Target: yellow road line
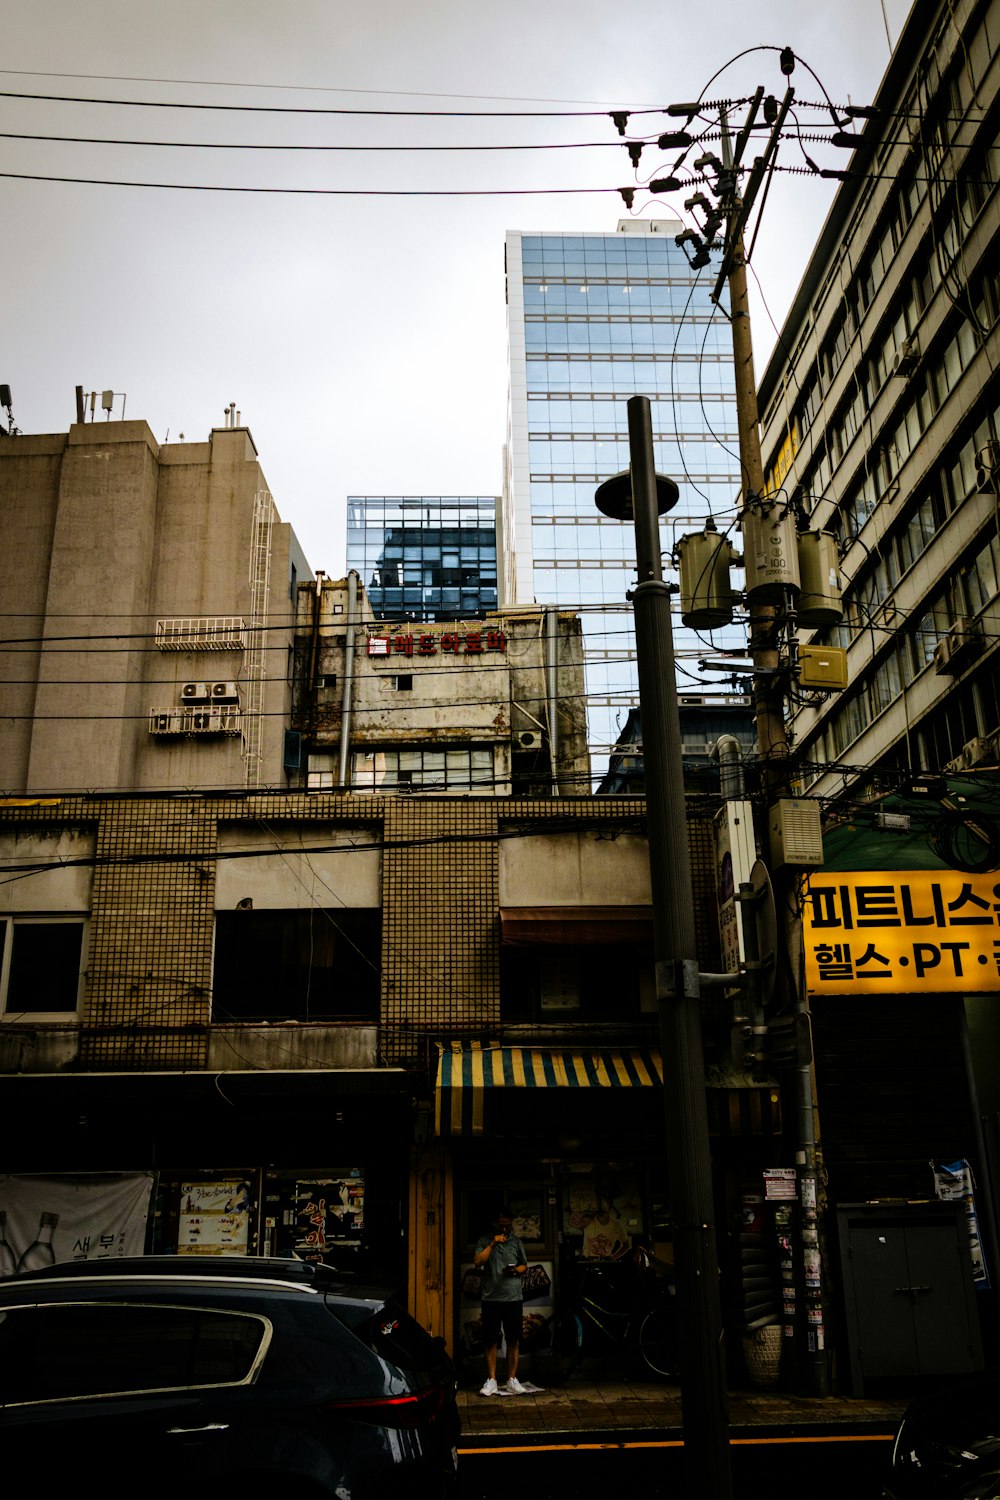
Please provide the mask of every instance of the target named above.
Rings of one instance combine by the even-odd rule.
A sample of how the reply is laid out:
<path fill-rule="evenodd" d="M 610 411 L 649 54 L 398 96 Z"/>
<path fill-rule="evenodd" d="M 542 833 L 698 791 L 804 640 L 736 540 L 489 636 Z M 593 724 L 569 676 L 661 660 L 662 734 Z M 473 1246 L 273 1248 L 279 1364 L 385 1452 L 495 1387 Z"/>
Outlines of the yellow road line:
<path fill-rule="evenodd" d="M 684 1447 L 682 1439 L 667 1440 L 641 1440 L 614 1442 L 596 1442 L 508 1445 L 477 1448 L 459 1446 L 459 1454 L 464 1457 L 535 1452 L 614 1451 L 626 1449 L 670 1449 Z M 830 1434 L 811 1436 L 736 1437 L 730 1439 L 730 1446 L 811 1444 L 830 1443 L 893 1442 L 894 1434 Z"/>

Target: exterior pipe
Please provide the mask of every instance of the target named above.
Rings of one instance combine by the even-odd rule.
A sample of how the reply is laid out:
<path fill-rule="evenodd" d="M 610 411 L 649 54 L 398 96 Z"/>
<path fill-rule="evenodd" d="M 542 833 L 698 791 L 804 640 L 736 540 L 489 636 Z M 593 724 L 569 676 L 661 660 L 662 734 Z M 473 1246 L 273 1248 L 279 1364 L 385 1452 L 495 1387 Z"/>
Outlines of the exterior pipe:
<path fill-rule="evenodd" d="M 349 758 L 352 710 L 354 664 L 354 649 L 356 629 L 359 575 L 356 570 L 351 570 L 347 576 L 348 591 L 347 612 L 347 625 L 345 641 L 345 668 L 342 704 L 340 751 L 338 785 L 343 789 L 350 785 Z"/>
<path fill-rule="evenodd" d="M 712 752 L 720 767 L 720 787 L 721 795 L 724 800 L 739 800 L 745 798 L 745 787 L 742 760 L 742 748 L 739 741 L 735 736 L 726 734 L 719 737 Z"/>
<path fill-rule="evenodd" d="M 557 798 L 560 794 L 557 769 L 559 745 L 558 722 L 558 611 L 548 606 L 545 610 L 545 666 L 551 786 L 551 795 Z"/>

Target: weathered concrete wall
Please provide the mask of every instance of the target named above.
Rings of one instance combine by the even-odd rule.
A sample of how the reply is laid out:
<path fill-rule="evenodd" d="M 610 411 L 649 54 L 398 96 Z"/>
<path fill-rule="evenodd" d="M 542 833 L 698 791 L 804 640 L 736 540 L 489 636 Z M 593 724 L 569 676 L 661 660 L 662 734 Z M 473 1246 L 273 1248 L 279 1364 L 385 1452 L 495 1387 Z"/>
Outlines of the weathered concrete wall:
<path fill-rule="evenodd" d="M 0 558 L 0 588 L 15 625 L 9 634 L 25 641 L 0 650 L 0 676 L 7 680 L 0 734 L 3 790 L 30 791 L 240 787 L 247 782 L 243 735 L 151 735 L 149 711 L 178 708 L 184 681 L 236 681 L 246 704 L 251 644 L 261 641 L 260 784 L 284 788 L 284 734 L 290 706 L 287 653 L 293 639 L 292 562 L 301 571 L 302 555 L 291 529 L 273 513 L 265 629 L 248 633 L 243 650 L 165 652 L 155 648 L 155 624 L 159 618 L 240 617 L 249 622 L 253 603 L 249 579 L 255 496 L 268 489 L 247 429 L 217 429 L 207 442 L 159 446 L 144 421 L 74 424 L 67 436 L 19 437 L 0 443 L 0 517 L 6 542 Z"/>
<path fill-rule="evenodd" d="M 648 844 L 643 836 L 621 832 L 612 837 L 601 828 L 576 832 L 538 833 L 530 838 L 504 838 L 499 845 L 500 906 L 645 906 L 651 902 Z"/>
<path fill-rule="evenodd" d="M 484 621 L 416 624 L 376 622 L 360 587 L 352 662 L 346 660 L 348 582 L 325 580 L 317 598 L 315 587 L 300 589 L 296 665 L 295 721 L 314 754 L 325 754 L 335 768 L 339 751 L 346 676 L 352 679 L 350 734 L 352 752 L 401 747 L 488 746 L 494 753 L 493 781 L 486 794 L 509 795 L 519 774 L 534 781 L 544 796 L 551 792 L 552 719 L 556 729 L 556 767 L 563 795 L 584 795 L 590 788 L 580 621 L 574 613 L 563 611 L 557 615 L 555 707 L 549 703 L 544 612 L 535 608 L 492 614 Z M 526 759 L 519 738 L 522 733 L 539 736 L 537 749 Z"/>

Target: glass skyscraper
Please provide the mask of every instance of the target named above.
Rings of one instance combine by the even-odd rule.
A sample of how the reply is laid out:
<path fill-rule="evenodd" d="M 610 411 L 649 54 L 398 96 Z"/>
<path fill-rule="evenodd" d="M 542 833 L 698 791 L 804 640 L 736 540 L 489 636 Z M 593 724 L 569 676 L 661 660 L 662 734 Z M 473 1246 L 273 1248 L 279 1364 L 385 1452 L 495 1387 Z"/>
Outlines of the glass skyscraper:
<path fill-rule="evenodd" d="M 348 496 L 347 568 L 358 572 L 375 615 L 387 620 L 442 621 L 479 618 L 497 607 L 497 501 L 496 497 L 384 496 Z"/>
<path fill-rule="evenodd" d="M 733 528 L 740 482 L 732 341 L 728 318 L 709 299 L 717 270 L 693 271 L 674 238 L 682 226 L 675 221 L 622 220 L 616 234 L 508 233 L 506 244 L 509 357 L 509 414 L 502 511 L 503 603 L 554 603 L 582 611 L 587 676 L 588 730 L 594 774 L 599 778 L 638 695 L 631 610 L 625 595 L 635 583 L 635 540 L 633 526 L 610 520 L 595 510 L 594 491 L 599 482 L 629 467 L 626 400 L 639 393 L 651 399 L 656 468 L 678 482 L 681 501 L 660 526 L 666 554 L 678 536 L 701 529 L 710 514 L 723 534 Z M 677 617 L 674 625 L 678 691 L 721 700 L 719 688 L 698 676 L 695 663 L 715 646 L 745 647 L 745 632 L 734 626 L 705 637 L 683 627 Z"/>

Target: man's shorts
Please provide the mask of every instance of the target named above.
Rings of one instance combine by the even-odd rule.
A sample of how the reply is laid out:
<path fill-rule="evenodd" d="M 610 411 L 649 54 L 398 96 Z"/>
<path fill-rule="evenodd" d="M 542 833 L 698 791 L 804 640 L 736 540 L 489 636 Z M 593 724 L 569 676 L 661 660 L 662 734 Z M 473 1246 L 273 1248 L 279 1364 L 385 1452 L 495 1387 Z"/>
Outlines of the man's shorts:
<path fill-rule="evenodd" d="M 521 1339 L 523 1314 L 523 1303 L 520 1299 L 516 1301 L 483 1301 L 481 1305 L 481 1318 L 484 1346 L 490 1347 L 499 1342 L 499 1335 L 502 1327 L 506 1349 L 519 1345 Z"/>

